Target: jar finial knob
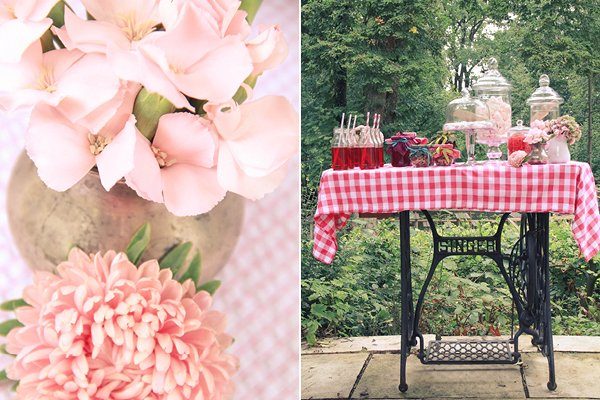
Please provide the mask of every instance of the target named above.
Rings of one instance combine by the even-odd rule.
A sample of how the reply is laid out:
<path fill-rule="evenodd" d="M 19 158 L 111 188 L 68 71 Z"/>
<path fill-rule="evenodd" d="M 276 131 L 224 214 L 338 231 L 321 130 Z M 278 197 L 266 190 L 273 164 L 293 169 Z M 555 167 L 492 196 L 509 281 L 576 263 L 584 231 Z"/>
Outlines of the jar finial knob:
<path fill-rule="evenodd" d="M 549 76 L 547 74 L 543 74 L 540 76 L 539 83 L 541 87 L 548 87 L 550 82 Z"/>
<path fill-rule="evenodd" d="M 518 121 L 517 119 L 517 125 L 518 127 L 522 127 L 523 124 L 523 120 L 519 119 Z"/>

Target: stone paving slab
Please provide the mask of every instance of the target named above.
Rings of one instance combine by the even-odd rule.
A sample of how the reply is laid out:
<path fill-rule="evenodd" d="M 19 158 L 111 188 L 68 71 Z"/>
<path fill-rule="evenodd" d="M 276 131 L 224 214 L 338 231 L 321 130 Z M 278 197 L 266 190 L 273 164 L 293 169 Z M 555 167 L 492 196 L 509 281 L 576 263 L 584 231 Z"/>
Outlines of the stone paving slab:
<path fill-rule="evenodd" d="M 326 355 L 318 354 L 301 356 L 302 395 L 302 399 L 332 399 L 343 398 L 347 399 L 369 354 L 370 353 L 354 353 L 330 355 Z"/>
<path fill-rule="evenodd" d="M 399 351 L 400 347 L 400 336 L 375 336 L 371 337 L 358 337 L 325 339 L 319 342 L 318 346 L 308 347 L 304 342 L 302 346 L 302 354 L 323 354 L 357 352 L 365 351 L 380 352 Z M 555 352 L 573 352 L 600 353 L 600 336 L 554 336 L 554 346 Z M 521 352 L 538 352 L 537 348 L 531 345 L 531 341 L 530 336 L 522 335 L 519 341 Z M 507 335 L 498 337 L 469 337 L 468 339 L 482 339 L 486 338 L 503 339 L 508 339 Z M 426 344 L 430 341 L 435 339 L 435 335 L 424 335 L 424 339 Z M 443 338 L 450 340 L 456 340 L 467 339 L 467 337 L 453 336 Z"/>
<path fill-rule="evenodd" d="M 558 387 L 555 392 L 549 392 L 546 386 L 548 379 L 548 366 L 547 359 L 541 355 L 531 354 L 523 354 L 525 380 L 531 398 L 573 398 L 600 399 L 600 358 L 598 354 L 586 353 L 555 353 L 556 374 Z"/>
<path fill-rule="evenodd" d="M 521 399 L 525 398 L 519 366 L 454 366 L 424 365 L 414 356 L 409 357 L 407 364 L 407 377 L 409 388 L 404 395 L 398 390 L 400 354 L 373 354 L 356 389 L 353 394 L 352 399 L 411 399 L 444 398 Z M 331 355 L 327 357 L 334 358 L 339 355 Z"/>

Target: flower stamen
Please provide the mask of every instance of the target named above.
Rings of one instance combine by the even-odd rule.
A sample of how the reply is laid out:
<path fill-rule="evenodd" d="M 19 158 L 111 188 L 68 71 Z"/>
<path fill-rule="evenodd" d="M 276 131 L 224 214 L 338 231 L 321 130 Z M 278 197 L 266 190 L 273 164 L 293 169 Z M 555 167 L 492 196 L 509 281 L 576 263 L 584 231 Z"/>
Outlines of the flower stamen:
<path fill-rule="evenodd" d="M 92 154 L 96 156 L 100 154 L 112 140 L 108 138 L 101 135 L 95 135 L 89 132 L 88 136 L 88 140 L 90 144 L 89 148 Z"/>
<path fill-rule="evenodd" d="M 151 148 L 160 167 L 161 168 L 169 167 L 175 163 L 174 159 L 169 160 L 168 158 L 168 154 L 157 147 L 153 146 L 151 146 Z"/>

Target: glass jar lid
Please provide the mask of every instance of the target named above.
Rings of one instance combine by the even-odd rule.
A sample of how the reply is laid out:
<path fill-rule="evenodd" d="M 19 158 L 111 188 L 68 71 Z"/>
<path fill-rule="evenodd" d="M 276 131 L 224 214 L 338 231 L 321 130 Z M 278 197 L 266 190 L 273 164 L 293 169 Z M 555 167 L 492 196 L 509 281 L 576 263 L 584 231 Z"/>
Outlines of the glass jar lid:
<path fill-rule="evenodd" d="M 560 104 L 564 103 L 564 99 L 553 89 L 549 86 L 550 80 L 547 74 L 541 74 L 539 81 L 539 86 L 530 97 L 526 101 L 528 105 L 535 104 L 554 102 Z"/>
<path fill-rule="evenodd" d="M 446 122 L 449 123 L 466 122 L 485 121 L 489 121 L 489 110 L 485 103 L 478 99 L 471 96 L 469 90 L 465 88 L 461 92 L 461 97 L 458 98 L 450 102 L 447 107 L 446 114 Z"/>
<path fill-rule="evenodd" d="M 488 61 L 487 65 L 489 70 L 473 85 L 473 88 L 477 93 L 485 91 L 486 92 L 499 92 L 504 93 L 509 92 L 512 88 L 512 86 L 506 78 L 504 78 L 498 69 L 498 63 L 496 59 L 492 57 Z"/>
<path fill-rule="evenodd" d="M 523 120 L 517 120 L 517 125 L 511 128 L 510 128 L 508 132 L 509 136 L 516 133 L 526 133 L 528 132 L 530 128 L 527 126 L 523 125 Z"/>

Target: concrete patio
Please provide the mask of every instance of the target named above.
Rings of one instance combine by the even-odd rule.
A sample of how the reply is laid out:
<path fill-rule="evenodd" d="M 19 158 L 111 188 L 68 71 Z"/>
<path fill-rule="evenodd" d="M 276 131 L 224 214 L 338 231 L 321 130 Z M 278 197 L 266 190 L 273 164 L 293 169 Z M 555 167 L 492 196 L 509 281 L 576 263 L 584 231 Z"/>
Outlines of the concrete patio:
<path fill-rule="evenodd" d="M 414 354 L 409 357 L 407 367 L 408 390 L 404 395 L 398 391 L 400 336 L 364 337 L 332 339 L 321 342 L 318 346 L 309 348 L 303 344 L 302 353 L 302 399 L 322 400 L 339 399 L 512 399 L 600 399 L 600 337 L 554 336 L 557 381 L 558 389 L 551 393 L 546 387 L 548 376 L 548 361 L 530 343 L 530 338 L 525 336 L 519 341 L 523 355 L 522 365 L 476 366 L 461 365 L 445 366 L 422 365 Z M 433 335 L 425 335 L 425 342 L 435 339 Z"/>

